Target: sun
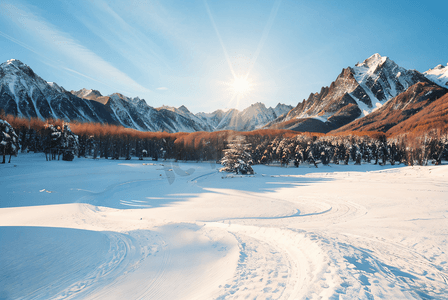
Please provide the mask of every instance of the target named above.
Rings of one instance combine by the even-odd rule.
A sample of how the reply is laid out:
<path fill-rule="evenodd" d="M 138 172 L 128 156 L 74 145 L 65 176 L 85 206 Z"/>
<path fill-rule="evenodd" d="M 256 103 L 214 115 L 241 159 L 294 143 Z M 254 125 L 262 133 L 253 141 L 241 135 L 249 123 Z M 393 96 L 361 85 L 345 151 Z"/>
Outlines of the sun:
<path fill-rule="evenodd" d="M 236 94 L 241 95 L 245 95 L 249 93 L 252 89 L 252 83 L 247 78 L 243 77 L 235 77 L 233 82 L 230 85 L 230 89 Z"/>

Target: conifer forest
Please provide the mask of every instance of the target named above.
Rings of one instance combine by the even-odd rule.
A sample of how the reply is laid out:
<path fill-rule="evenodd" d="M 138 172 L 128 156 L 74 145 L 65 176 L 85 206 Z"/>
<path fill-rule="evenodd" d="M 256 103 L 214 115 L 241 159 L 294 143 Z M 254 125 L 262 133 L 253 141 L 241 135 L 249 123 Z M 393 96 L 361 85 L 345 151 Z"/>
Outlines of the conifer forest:
<path fill-rule="evenodd" d="M 90 123 L 65 123 L 60 120 L 43 120 L 19 118 L 7 115 L 2 117 L 9 126 L 2 125 L 2 137 L 0 152 L 3 156 L 20 154 L 20 152 L 45 152 L 48 160 L 57 159 L 72 160 L 76 157 L 89 157 L 95 159 L 128 159 L 135 158 L 142 159 L 149 158 L 153 160 L 166 159 L 178 161 L 213 161 L 220 162 L 238 137 L 245 151 L 250 157 L 250 164 L 279 164 L 284 167 L 293 166 L 298 167 L 304 163 L 314 166 L 333 164 L 347 164 L 351 162 L 358 165 L 367 163 L 383 165 L 390 164 L 421 165 L 440 164 L 442 160 L 448 160 L 448 131 L 435 129 L 424 132 L 414 132 L 392 136 L 388 136 L 380 132 L 346 132 L 333 135 L 316 133 L 303 133 L 287 130 L 275 130 L 269 129 L 246 132 L 227 131 L 183 133 L 143 132 L 118 126 Z"/>

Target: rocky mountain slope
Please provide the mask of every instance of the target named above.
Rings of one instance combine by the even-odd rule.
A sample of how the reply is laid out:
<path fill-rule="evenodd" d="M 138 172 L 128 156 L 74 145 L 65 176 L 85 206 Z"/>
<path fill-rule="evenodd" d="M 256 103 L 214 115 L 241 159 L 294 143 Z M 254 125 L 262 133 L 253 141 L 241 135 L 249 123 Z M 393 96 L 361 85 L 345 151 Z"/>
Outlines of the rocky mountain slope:
<path fill-rule="evenodd" d="M 419 113 L 425 114 L 425 109 L 433 103 L 441 99 L 448 94 L 448 90 L 437 85 L 431 82 L 419 82 L 409 88 L 404 92 L 393 98 L 380 108 L 366 116 L 350 123 L 334 131 L 334 132 L 353 131 L 365 131 L 398 132 L 406 120 L 407 120 Z M 448 121 L 448 115 L 443 115 L 443 109 L 438 116 Z"/>
<path fill-rule="evenodd" d="M 262 104 L 258 103 L 241 112 L 235 110 L 226 112 L 219 111 L 209 114 L 200 113 L 196 115 L 192 113 L 184 106 L 178 108 L 168 107 L 154 108 L 148 105 L 146 101 L 137 97 L 131 98 L 117 93 L 104 97 L 98 90 L 84 89 L 69 92 L 55 83 L 47 82 L 33 72 L 31 68 L 18 60 L 12 59 L 0 65 L 0 107 L 5 113 L 28 118 L 37 118 L 46 119 L 51 118 L 69 121 L 94 122 L 119 125 L 144 131 L 191 132 L 198 131 L 209 131 L 226 129 L 245 130 L 252 130 L 260 127 L 273 120 L 283 113 L 288 111 L 293 107 L 280 104 L 275 108 L 267 108 Z"/>
<path fill-rule="evenodd" d="M 307 100 L 300 103 L 284 117 L 276 120 L 267 126 L 271 128 L 282 128 L 300 131 L 306 131 L 327 132 L 345 125 L 361 117 L 366 116 L 382 106 L 389 100 L 403 92 L 416 83 L 429 81 L 422 74 L 414 70 L 407 70 L 399 66 L 389 58 L 374 54 L 363 62 L 344 69 L 336 79 L 329 87 L 323 87 L 319 93 L 310 94 Z"/>
<path fill-rule="evenodd" d="M 44 80 L 34 73 L 32 69 L 18 60 L 10 60 L 0 65 L 0 109 L 3 109 L 5 113 L 30 118 L 36 117 L 41 119 L 56 118 L 70 120 L 88 121 L 113 124 L 119 124 L 107 110 L 103 105 L 98 102 L 86 101 L 73 95 L 55 83 L 49 83 Z"/>
<path fill-rule="evenodd" d="M 435 100 L 428 105 L 423 108 L 418 112 L 390 129 L 387 133 L 393 135 L 402 134 L 406 134 L 410 132 L 414 132 L 419 133 L 424 132 L 428 132 L 428 130 L 435 128 L 448 128 L 448 92 L 443 96 Z"/>

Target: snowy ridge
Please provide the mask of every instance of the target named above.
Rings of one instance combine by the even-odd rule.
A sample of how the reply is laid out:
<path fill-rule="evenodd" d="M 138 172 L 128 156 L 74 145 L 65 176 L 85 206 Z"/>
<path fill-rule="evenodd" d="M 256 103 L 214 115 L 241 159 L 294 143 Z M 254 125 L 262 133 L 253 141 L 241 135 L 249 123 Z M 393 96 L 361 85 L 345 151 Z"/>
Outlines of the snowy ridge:
<path fill-rule="evenodd" d="M 272 121 L 291 110 L 292 106 L 282 104 L 278 104 L 275 109 L 271 107 L 267 108 L 263 103 L 255 103 L 250 106 L 242 111 L 241 112 L 235 109 L 231 109 L 224 113 L 215 130 L 232 129 L 232 130 L 245 131 L 253 130 L 261 128 L 268 123 Z"/>
<path fill-rule="evenodd" d="M 187 124 L 189 120 L 198 126 L 199 130 L 192 130 L 194 131 L 213 131 L 214 127 L 213 125 L 208 123 L 207 120 L 201 117 L 190 112 L 187 107 L 183 105 L 177 108 L 168 106 L 163 106 L 157 109 L 159 112 L 163 110 L 171 111 L 179 116 L 175 119 L 179 122 L 179 127 L 177 131 L 186 131 L 180 128 L 188 128 Z M 191 133 L 191 130 L 187 130 L 190 131 Z"/>
<path fill-rule="evenodd" d="M 353 69 L 355 79 L 366 92 L 370 99 L 370 103 L 365 103 L 356 98 L 356 96 L 351 95 L 357 102 L 365 116 L 380 107 L 387 101 L 404 91 L 412 85 L 416 83 L 414 77 L 416 71 L 409 71 L 399 66 L 387 57 L 384 57 L 376 53 L 361 63 L 356 64 Z M 367 106 L 360 104 L 362 103 L 366 104 Z"/>
<path fill-rule="evenodd" d="M 274 111 L 277 117 L 279 117 L 288 113 L 293 107 L 291 105 L 281 104 L 283 103 L 278 103 L 275 108 L 273 108 Z"/>
<path fill-rule="evenodd" d="M 12 59 L 0 65 L 0 88 L 1 92 L 0 99 L 0 107 L 5 108 L 5 112 L 24 117 L 34 117 L 43 118 L 54 117 L 54 113 L 52 105 L 52 101 L 64 101 L 70 99 L 66 94 L 65 89 L 54 83 L 49 83 L 44 80 L 33 72 L 31 68 L 24 64 L 18 60 Z"/>
<path fill-rule="evenodd" d="M 67 92 L 64 88 L 58 85 L 57 83 L 53 82 L 47 82 L 51 87 L 58 91 L 58 92 L 63 93 Z"/>
<path fill-rule="evenodd" d="M 448 88 L 448 64 L 444 66 L 440 64 L 434 68 L 427 71 L 423 73 L 428 79 L 442 87 L 447 88 Z"/>
<path fill-rule="evenodd" d="M 213 128 L 217 128 L 225 113 L 223 110 L 216 110 L 215 112 L 209 113 L 200 112 L 196 114 L 196 116 L 202 119 L 213 127 Z"/>
<path fill-rule="evenodd" d="M 91 89 L 86 89 L 84 88 L 80 90 L 75 92 L 76 91 L 71 91 L 72 93 L 73 94 L 81 98 L 92 100 L 99 97 L 102 97 L 102 95 L 99 91 Z"/>

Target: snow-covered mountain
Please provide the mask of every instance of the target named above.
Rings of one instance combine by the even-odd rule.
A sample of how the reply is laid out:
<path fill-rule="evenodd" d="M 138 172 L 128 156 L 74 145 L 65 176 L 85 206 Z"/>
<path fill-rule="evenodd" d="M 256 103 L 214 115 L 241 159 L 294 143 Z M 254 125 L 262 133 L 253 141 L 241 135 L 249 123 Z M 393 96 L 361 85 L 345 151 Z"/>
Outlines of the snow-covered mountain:
<path fill-rule="evenodd" d="M 228 129 L 242 131 L 247 131 L 262 127 L 279 116 L 279 114 L 285 114 L 293 107 L 279 103 L 275 108 L 266 108 L 264 104 L 258 103 L 252 105 L 241 112 L 235 109 L 225 112 L 218 110 L 212 113 L 203 113 L 193 114 L 183 105 L 179 107 L 164 106 L 156 108 L 147 105 L 145 100 L 138 98 L 130 98 L 117 93 L 107 96 L 102 96 L 98 91 L 83 89 L 79 91 L 72 91 L 72 93 L 86 99 L 98 101 L 111 108 L 115 116 L 124 126 L 134 128 L 141 130 L 179 132 L 208 131 L 224 130 Z M 144 121 L 146 119 L 150 120 L 151 122 Z"/>
<path fill-rule="evenodd" d="M 5 113 L 30 118 L 36 117 L 41 119 L 54 118 L 69 120 L 89 121 L 96 122 L 114 124 L 119 124 L 101 104 L 97 102 L 83 100 L 66 91 L 66 90 L 55 83 L 49 83 L 34 73 L 32 69 L 18 60 L 11 59 L 0 65 L 0 109 L 3 109 Z"/>
<path fill-rule="evenodd" d="M 211 124 L 210 124 L 205 120 L 199 116 L 194 114 L 190 112 L 186 106 L 183 105 L 177 108 L 168 106 L 161 106 L 163 107 L 156 108 L 159 112 L 166 113 L 172 112 L 188 120 L 195 122 L 193 123 L 198 125 L 197 126 L 201 127 L 195 130 L 196 131 L 213 131 L 216 127 Z M 180 131 L 186 131 L 184 130 L 177 130 Z"/>
<path fill-rule="evenodd" d="M 292 106 L 278 103 L 275 108 L 270 107 L 268 108 L 262 103 L 255 103 L 248 107 L 242 111 L 235 109 L 231 109 L 226 111 L 218 110 L 212 113 L 198 113 L 197 115 L 205 120 L 214 127 L 214 130 L 225 130 L 227 129 L 241 131 L 248 131 L 261 128 L 266 125 L 266 124 L 287 113 L 293 108 Z"/>
<path fill-rule="evenodd" d="M 144 131 L 190 132 L 199 131 L 209 131 L 229 129 L 240 130 L 251 130 L 262 126 L 290 110 L 293 107 L 282 104 L 278 104 L 275 108 L 267 108 L 261 103 L 255 104 L 241 112 L 234 110 L 224 112 L 220 110 L 208 114 L 204 113 L 193 114 L 184 106 L 177 108 L 167 106 L 156 108 L 149 106 L 144 99 L 127 97 L 118 93 L 107 96 L 103 96 L 99 91 L 91 89 L 84 89 L 68 92 L 62 87 L 52 82 L 47 82 L 35 74 L 32 69 L 18 60 L 12 59 L 0 65 L 0 109 L 4 110 L 6 114 L 10 114 L 28 118 L 36 117 L 43 119 L 54 118 L 69 121 L 77 120 L 83 122 L 95 122 L 119 125 Z"/>
<path fill-rule="evenodd" d="M 96 101 L 102 103 L 119 122 L 123 126 L 144 131 L 190 132 L 199 131 L 211 131 L 214 129 L 206 123 L 200 118 L 189 112 L 187 108 L 183 106 L 179 108 L 166 107 L 154 108 L 148 105 L 145 100 L 138 97 L 133 98 L 125 96 L 119 93 L 115 93 L 108 96 L 102 96 L 99 91 L 82 89 L 78 91 L 72 91 L 73 94 L 78 95 L 84 99 Z"/>
<path fill-rule="evenodd" d="M 82 88 L 84 89 L 82 89 L 78 91 L 73 91 L 72 89 L 71 93 L 81 98 L 91 100 L 96 100 L 100 97 L 103 97 L 99 91 L 98 90 L 88 89 Z"/>
<path fill-rule="evenodd" d="M 307 100 L 300 103 L 285 116 L 278 119 L 268 125 L 270 127 L 291 129 L 301 131 L 317 131 L 326 132 L 340 127 L 369 114 L 383 105 L 389 100 L 403 92 L 416 83 L 429 81 L 422 74 L 415 70 L 408 70 L 399 66 L 391 60 L 378 54 L 374 54 L 363 62 L 344 69 L 334 82 L 328 87 L 323 87 L 319 93 L 311 93 Z"/>
<path fill-rule="evenodd" d="M 275 108 L 273 108 L 274 111 L 277 117 L 279 117 L 283 115 L 286 115 L 293 107 L 290 105 L 289 105 L 278 103 Z"/>
<path fill-rule="evenodd" d="M 224 111 L 219 109 L 211 113 L 207 113 L 201 112 L 197 113 L 196 116 L 202 119 L 213 127 L 213 128 L 217 128 L 218 125 L 223 118 L 223 117 L 225 113 Z"/>
<path fill-rule="evenodd" d="M 423 73 L 428 79 L 442 87 L 447 88 L 448 88 L 448 64 L 444 66 L 440 64 L 434 68 L 427 71 Z"/>

